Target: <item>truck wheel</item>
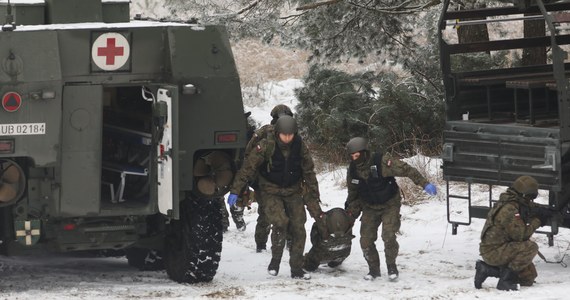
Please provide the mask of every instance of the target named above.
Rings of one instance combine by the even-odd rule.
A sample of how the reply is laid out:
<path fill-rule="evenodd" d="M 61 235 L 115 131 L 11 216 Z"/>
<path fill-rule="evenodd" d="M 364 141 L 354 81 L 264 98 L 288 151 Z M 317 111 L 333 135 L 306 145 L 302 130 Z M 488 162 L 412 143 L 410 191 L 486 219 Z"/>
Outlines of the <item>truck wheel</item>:
<path fill-rule="evenodd" d="M 220 202 L 215 199 L 187 199 L 181 203 L 181 209 L 180 220 L 171 222 L 171 233 L 166 237 L 165 254 L 165 265 L 167 273 L 172 280 L 183 283 L 210 282 L 215 275 L 218 268 L 222 249 L 222 225 L 220 209 Z"/>
<path fill-rule="evenodd" d="M 161 252 L 153 249 L 135 248 L 130 248 L 126 250 L 126 256 L 128 260 L 128 264 L 133 267 L 137 268 L 142 271 L 149 271 L 164 270 L 164 261 Z"/>

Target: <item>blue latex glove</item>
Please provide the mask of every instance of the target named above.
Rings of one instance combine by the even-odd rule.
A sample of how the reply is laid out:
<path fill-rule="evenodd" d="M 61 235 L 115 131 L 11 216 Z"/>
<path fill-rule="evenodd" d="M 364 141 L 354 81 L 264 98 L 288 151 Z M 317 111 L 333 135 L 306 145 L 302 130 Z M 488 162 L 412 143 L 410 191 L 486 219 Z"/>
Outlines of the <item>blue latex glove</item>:
<path fill-rule="evenodd" d="M 227 202 L 229 206 L 234 206 L 236 204 L 238 197 L 238 196 L 239 195 L 230 193 L 228 197 Z"/>
<path fill-rule="evenodd" d="M 424 191 L 429 194 L 429 195 L 434 196 L 437 194 L 437 190 L 435 186 L 433 184 L 429 183 L 424 187 Z"/>

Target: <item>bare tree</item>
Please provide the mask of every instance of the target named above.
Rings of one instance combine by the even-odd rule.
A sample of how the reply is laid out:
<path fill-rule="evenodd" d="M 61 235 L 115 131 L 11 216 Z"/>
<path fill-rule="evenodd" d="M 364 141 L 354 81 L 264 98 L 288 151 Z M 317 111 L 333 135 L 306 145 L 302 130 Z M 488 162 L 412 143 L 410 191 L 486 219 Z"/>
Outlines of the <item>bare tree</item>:
<path fill-rule="evenodd" d="M 268 42 L 277 41 L 283 45 L 300 46 L 312 51 L 314 59 L 331 61 L 353 57 L 363 58 L 370 54 L 389 53 L 395 57 L 398 57 L 414 48 L 414 41 L 411 37 L 416 24 L 417 14 L 439 4 L 441 0 L 293 0 L 237 0 L 233 1 L 177 0 L 166 0 L 166 5 L 174 16 L 184 17 L 195 16 L 206 22 L 222 22 L 228 25 L 230 33 L 235 37 L 256 37 Z"/>

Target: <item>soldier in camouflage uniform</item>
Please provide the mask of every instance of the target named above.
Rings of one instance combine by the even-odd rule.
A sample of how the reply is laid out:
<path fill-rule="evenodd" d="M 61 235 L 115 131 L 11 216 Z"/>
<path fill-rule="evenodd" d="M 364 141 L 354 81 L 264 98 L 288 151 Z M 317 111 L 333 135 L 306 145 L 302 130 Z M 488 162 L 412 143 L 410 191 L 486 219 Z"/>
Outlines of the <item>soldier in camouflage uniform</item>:
<path fill-rule="evenodd" d="M 244 163 L 236 175 L 227 201 L 232 206 L 237 200 L 238 194 L 248 182 L 252 182 L 259 173 L 258 182 L 259 187 L 256 191 L 262 198 L 264 202 L 264 211 L 272 227 L 271 239 L 272 243 L 272 258 L 268 268 L 268 273 L 274 276 L 278 275 L 280 262 L 283 254 L 287 232 L 291 233 L 292 243 L 290 251 L 291 278 L 309 279 L 311 277 L 303 271 L 303 252 L 305 244 L 306 234 L 304 225 L 306 221 L 305 204 L 312 218 L 321 223 L 322 212 L 319 202 L 319 191 L 313 161 L 306 145 L 297 133 L 296 121 L 291 116 L 282 116 L 276 122 L 273 134 L 270 134 L 259 142 L 257 146 L 248 153 Z M 307 197 L 303 197 L 303 185 L 308 191 Z"/>
<path fill-rule="evenodd" d="M 514 181 L 513 185 L 500 195 L 499 201 L 489 212 L 481 234 L 480 253 L 484 261 L 476 261 L 475 288 L 480 289 L 484 280 L 488 277 L 498 277 L 497 290 L 518 290 L 518 283 L 525 286 L 531 286 L 538 275 L 532 260 L 538 253 L 538 245 L 529 239 L 538 227 L 546 223 L 548 216 L 542 215 L 532 215 L 531 208 L 535 203 L 531 202 L 538 196 L 538 182 L 530 176 L 521 176 Z"/>
<path fill-rule="evenodd" d="M 230 213 L 232 218 L 232 219 L 236 225 L 236 228 L 240 231 L 246 231 L 246 225 L 243 216 L 245 206 L 249 208 L 252 198 L 248 188 L 241 194 L 235 206 L 230 206 L 230 212 L 229 214 L 222 196 L 218 199 L 221 203 L 220 207 L 220 211 L 222 216 L 222 223 L 224 233 L 228 230 L 230 224 L 229 219 Z M 244 116 L 247 130 L 246 135 L 248 140 L 252 139 L 256 127 L 252 124 L 254 122 L 250 120 L 251 112 L 248 112 L 243 114 Z"/>
<path fill-rule="evenodd" d="M 271 123 L 263 126 L 254 132 L 245 149 L 246 156 L 262 139 L 266 139 L 268 135 L 274 135 L 274 125 L 281 116 L 294 116 L 291 110 L 287 105 L 279 104 L 272 109 L 270 113 L 272 119 Z M 266 249 L 266 245 L 271 229 L 271 225 L 267 219 L 264 209 L 264 204 L 258 192 L 255 196 L 255 200 L 258 204 L 258 217 L 254 236 L 256 244 L 256 252 L 260 253 Z M 257 190 L 258 188 L 257 176 L 250 184 L 253 190 Z"/>
<path fill-rule="evenodd" d="M 320 264 L 326 264 L 332 268 L 339 266 L 350 254 L 353 236 L 352 232 L 353 220 L 343 208 L 333 208 L 325 213 L 322 218 L 324 219 L 325 228 L 319 228 L 318 223 L 313 224 L 310 235 L 312 246 L 309 252 L 305 255 L 303 268 L 308 271 L 314 271 L 318 268 Z"/>
<path fill-rule="evenodd" d="M 362 213 L 360 235 L 360 242 L 363 253 L 369 267 L 369 272 L 363 279 L 372 280 L 380 276 L 380 260 L 375 244 L 378 237 L 378 228 L 383 223 L 381 236 L 384 243 L 384 248 L 387 267 L 390 280 L 396 280 L 399 274 L 396 264 L 396 259 L 399 249 L 399 245 L 396 239 L 396 234 L 400 228 L 400 214 L 401 200 L 400 191 L 394 177 L 408 177 L 417 185 L 423 187 L 426 192 L 431 195 L 436 195 L 436 187 L 430 183 L 414 168 L 404 162 L 394 158 L 388 153 L 370 153 L 367 149 L 367 140 L 360 137 L 354 137 L 347 144 L 347 151 L 351 156 L 352 160 L 349 167 L 347 177 L 348 195 L 345 206 L 350 215 L 356 218 Z"/>

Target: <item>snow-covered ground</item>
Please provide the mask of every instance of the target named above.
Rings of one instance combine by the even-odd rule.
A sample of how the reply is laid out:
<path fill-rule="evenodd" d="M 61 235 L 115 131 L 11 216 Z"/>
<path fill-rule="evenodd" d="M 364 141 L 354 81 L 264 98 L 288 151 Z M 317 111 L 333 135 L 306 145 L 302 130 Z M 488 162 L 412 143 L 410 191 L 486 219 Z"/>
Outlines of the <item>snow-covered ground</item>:
<path fill-rule="evenodd" d="M 399 236 L 400 254 L 397 261 L 401 275 L 397 282 L 388 282 L 383 256 L 383 245 L 381 241 L 376 243 L 380 252 L 382 277 L 372 282 L 362 280 L 368 269 L 359 245 L 360 221 L 355 223 L 352 253 L 340 267 L 332 269 L 322 265 L 309 281 L 291 279 L 287 251 L 283 257 L 280 274 L 276 277 L 268 275 L 266 269 L 270 259 L 270 252 L 256 253 L 253 235 L 257 213 L 256 205 L 245 211 L 246 231 L 237 231 L 233 223 L 224 237 L 222 256 L 218 273 L 212 282 L 193 285 L 171 282 L 164 271 L 142 272 L 128 266 L 125 258 L 94 258 L 53 255 L 42 257 L 0 257 L 0 298 L 8 299 L 217 299 L 471 299 L 563 299 L 570 280 L 570 270 L 558 264 L 549 264 L 536 257 L 535 262 L 539 275 L 533 287 L 525 287 L 515 292 L 502 292 L 495 289 L 497 278 L 488 279 L 481 290 L 473 288 L 474 265 L 478 255 L 479 236 L 484 220 L 473 219 L 470 227 L 460 226 L 458 235 L 451 235 L 451 226 L 447 222 L 445 195 L 445 185 L 438 184 L 438 197 L 429 197 L 415 206 L 402 206 L 402 225 Z M 246 107 L 260 123 L 268 123 L 270 108 L 279 103 L 295 106 L 290 88 L 298 86 L 298 81 L 291 80 L 270 85 L 262 95 L 267 101 L 253 107 Z M 344 206 L 347 190 L 341 187 L 346 171 L 342 168 L 318 175 L 323 210 Z M 545 235 L 534 235 L 541 251 L 549 260 L 563 259 L 569 265 L 570 232 L 562 228 L 553 247 L 548 247 Z M 475 202 L 483 202 L 487 194 L 483 188 L 476 186 Z M 454 194 L 467 193 L 462 186 L 452 186 Z M 436 173 L 440 160 L 432 159 L 433 169 Z M 413 164 L 415 159 L 424 161 L 425 157 L 414 157 L 409 162 Z M 310 219 L 306 225 L 308 233 L 312 224 Z M 494 191 L 496 195 L 504 190 L 499 188 Z M 306 252 L 311 247 L 307 239 Z"/>

